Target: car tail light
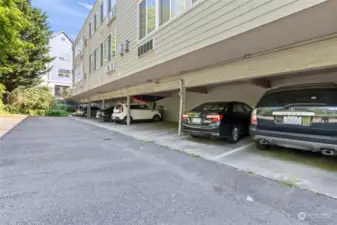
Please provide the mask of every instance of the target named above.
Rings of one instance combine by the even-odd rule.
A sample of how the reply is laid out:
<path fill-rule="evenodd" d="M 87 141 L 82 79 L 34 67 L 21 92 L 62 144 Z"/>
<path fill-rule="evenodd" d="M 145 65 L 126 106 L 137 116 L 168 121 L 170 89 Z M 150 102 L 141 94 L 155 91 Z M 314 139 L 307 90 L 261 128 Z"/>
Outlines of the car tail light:
<path fill-rule="evenodd" d="M 253 125 L 257 125 L 257 111 L 258 110 L 254 109 L 251 114 L 251 124 Z"/>
<path fill-rule="evenodd" d="M 208 119 L 211 119 L 211 122 L 217 122 L 222 120 L 223 119 L 223 115 L 209 114 L 210 115 L 206 115 L 207 120 Z"/>
<path fill-rule="evenodd" d="M 188 117 L 188 115 L 187 114 L 183 114 L 182 119 L 182 121 L 187 121 Z"/>

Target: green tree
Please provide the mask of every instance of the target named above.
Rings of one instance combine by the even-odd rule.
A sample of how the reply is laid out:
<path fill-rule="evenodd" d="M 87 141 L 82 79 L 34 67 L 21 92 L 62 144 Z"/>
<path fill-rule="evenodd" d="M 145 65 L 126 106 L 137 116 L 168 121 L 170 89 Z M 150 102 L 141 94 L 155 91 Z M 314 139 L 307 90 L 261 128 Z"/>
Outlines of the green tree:
<path fill-rule="evenodd" d="M 49 56 L 49 41 L 51 34 L 47 21 L 47 15 L 39 9 L 32 7 L 30 0 L 19 0 L 15 2 L 17 7 L 22 13 L 22 17 L 29 22 L 29 26 L 24 27 L 24 29 L 20 31 L 20 37 L 25 46 L 22 52 L 13 51 L 8 54 L 5 61 L 0 65 L 0 83 L 4 84 L 8 92 L 10 92 L 20 86 L 30 87 L 41 83 L 42 74 L 46 73 L 51 68 L 47 68 L 48 63 L 54 59 Z"/>
<path fill-rule="evenodd" d="M 2 98 L 3 96 L 6 92 L 5 86 L 4 85 L 0 83 L 0 114 L 4 109 L 4 105 L 2 101 Z"/>
<path fill-rule="evenodd" d="M 46 86 L 36 86 L 28 88 L 21 86 L 20 86 L 10 93 L 8 97 L 9 103 L 13 108 L 17 109 L 20 113 L 29 114 L 37 114 L 42 115 L 52 106 L 53 102 L 53 97 L 48 87 Z"/>
<path fill-rule="evenodd" d="M 6 60 L 9 53 L 17 52 L 17 54 L 22 54 L 22 51 L 25 45 L 21 38 L 21 31 L 22 31 L 29 26 L 28 21 L 23 17 L 23 13 L 18 9 L 17 4 L 21 0 L 0 0 L 0 59 L 0 65 Z"/>

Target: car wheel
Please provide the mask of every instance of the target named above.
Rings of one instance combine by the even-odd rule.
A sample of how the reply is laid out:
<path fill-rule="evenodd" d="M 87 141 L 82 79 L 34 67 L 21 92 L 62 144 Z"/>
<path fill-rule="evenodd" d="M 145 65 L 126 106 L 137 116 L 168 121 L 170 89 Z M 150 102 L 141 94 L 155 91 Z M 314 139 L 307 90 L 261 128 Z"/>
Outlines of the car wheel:
<path fill-rule="evenodd" d="M 240 137 L 240 127 L 238 125 L 234 125 L 232 126 L 231 135 L 228 140 L 231 144 L 235 144 L 239 141 Z"/>
<path fill-rule="evenodd" d="M 84 112 L 83 115 L 83 117 L 87 117 L 87 112 Z"/>
<path fill-rule="evenodd" d="M 258 141 L 255 141 L 255 145 L 257 149 L 262 150 L 267 150 L 271 147 L 270 146 L 266 144 L 262 144 Z"/>
<path fill-rule="evenodd" d="M 153 118 L 154 123 L 155 122 L 159 122 L 161 118 L 160 117 L 159 115 L 154 115 Z"/>
<path fill-rule="evenodd" d="M 127 124 L 127 117 L 124 117 L 123 121 L 122 119 L 123 124 Z M 133 120 L 132 117 L 130 117 L 130 123 L 131 125 Z"/>

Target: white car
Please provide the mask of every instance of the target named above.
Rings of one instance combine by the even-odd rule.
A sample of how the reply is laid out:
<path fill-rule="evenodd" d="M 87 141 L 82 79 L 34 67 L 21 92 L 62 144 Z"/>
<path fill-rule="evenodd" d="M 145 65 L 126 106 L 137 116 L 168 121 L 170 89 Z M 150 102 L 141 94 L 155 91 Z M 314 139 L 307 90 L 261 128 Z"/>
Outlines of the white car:
<path fill-rule="evenodd" d="M 162 117 L 161 113 L 159 111 L 151 109 L 146 105 L 144 104 L 131 104 L 131 118 L 130 118 L 132 123 L 132 121 L 143 120 L 151 120 L 157 122 L 161 121 Z M 127 122 L 127 105 L 125 104 L 116 104 L 112 116 L 112 120 L 117 122 L 120 121 L 126 124 Z"/>

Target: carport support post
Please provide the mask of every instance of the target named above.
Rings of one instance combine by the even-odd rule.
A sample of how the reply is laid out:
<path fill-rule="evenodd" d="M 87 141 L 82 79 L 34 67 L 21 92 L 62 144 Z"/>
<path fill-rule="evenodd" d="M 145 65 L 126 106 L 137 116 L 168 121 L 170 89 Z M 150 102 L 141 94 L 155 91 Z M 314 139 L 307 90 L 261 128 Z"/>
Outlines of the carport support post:
<path fill-rule="evenodd" d="M 106 108 L 105 107 L 105 100 L 102 100 L 102 109 Z"/>
<path fill-rule="evenodd" d="M 91 102 L 88 102 L 87 105 L 87 117 L 90 118 L 91 116 Z"/>
<path fill-rule="evenodd" d="M 127 125 L 129 126 L 131 122 L 131 120 L 130 116 L 131 112 L 130 107 L 131 109 L 130 102 L 130 97 L 128 94 L 127 99 Z"/>
<path fill-rule="evenodd" d="M 182 130 L 182 117 L 185 110 L 185 97 L 186 89 L 184 85 L 184 81 L 182 80 L 180 80 L 180 94 L 179 92 L 180 97 L 179 112 L 179 122 L 178 131 L 178 135 L 181 136 L 183 135 Z"/>

